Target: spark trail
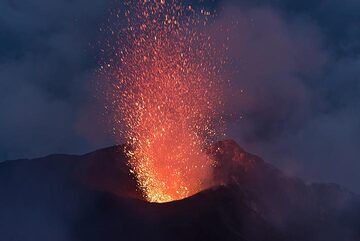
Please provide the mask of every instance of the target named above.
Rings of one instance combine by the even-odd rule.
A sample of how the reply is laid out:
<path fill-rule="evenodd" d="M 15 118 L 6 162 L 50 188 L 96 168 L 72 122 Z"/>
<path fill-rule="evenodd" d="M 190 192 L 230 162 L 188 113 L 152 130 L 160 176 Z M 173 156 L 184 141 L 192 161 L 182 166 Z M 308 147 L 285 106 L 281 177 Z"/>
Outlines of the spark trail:
<path fill-rule="evenodd" d="M 121 44 L 116 54 L 119 63 L 114 71 L 117 81 L 113 84 L 110 98 L 115 111 L 115 122 L 125 138 L 132 148 L 128 150 L 130 168 L 137 178 L 138 184 L 146 199 L 151 202 L 165 202 L 182 199 L 194 194 L 208 187 L 211 181 L 212 169 L 215 164 L 213 160 L 206 152 L 207 147 L 215 137 L 221 134 L 221 117 L 220 112 L 222 108 L 220 68 L 222 63 L 209 35 L 204 31 L 209 21 L 210 13 L 203 10 L 197 12 L 190 6 L 185 6 L 176 0 L 166 1 L 139 1 L 139 3 L 127 3 L 125 12 L 126 26 L 122 31 L 120 39 Z"/>

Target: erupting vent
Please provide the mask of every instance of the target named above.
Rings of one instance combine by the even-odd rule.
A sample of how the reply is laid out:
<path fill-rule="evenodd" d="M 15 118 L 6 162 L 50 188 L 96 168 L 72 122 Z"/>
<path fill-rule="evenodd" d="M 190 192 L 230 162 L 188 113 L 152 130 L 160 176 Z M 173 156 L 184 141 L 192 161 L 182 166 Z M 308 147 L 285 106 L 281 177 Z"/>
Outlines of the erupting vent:
<path fill-rule="evenodd" d="M 221 134 L 221 116 L 219 112 L 222 108 L 219 73 L 221 62 L 210 37 L 202 31 L 208 20 L 210 14 L 205 11 L 196 12 L 191 6 L 184 6 L 175 0 L 163 1 L 138 1 L 142 3 L 128 3 L 126 13 L 127 26 L 119 38 L 122 45 L 117 54 L 119 65 L 116 69 L 116 81 L 111 98 L 116 110 L 115 117 L 118 129 L 123 129 L 122 133 L 132 148 L 128 150 L 130 168 L 137 178 L 138 183 L 146 199 L 151 202 L 166 202 L 185 198 L 202 190 L 210 185 L 214 161 L 206 152 L 207 147 L 214 137 Z"/>

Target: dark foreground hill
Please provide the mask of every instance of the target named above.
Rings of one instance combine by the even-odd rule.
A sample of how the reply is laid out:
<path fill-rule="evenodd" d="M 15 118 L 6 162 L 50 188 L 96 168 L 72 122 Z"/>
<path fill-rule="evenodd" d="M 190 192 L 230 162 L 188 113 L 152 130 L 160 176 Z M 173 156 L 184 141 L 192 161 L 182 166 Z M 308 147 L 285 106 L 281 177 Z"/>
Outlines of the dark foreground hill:
<path fill-rule="evenodd" d="M 219 240 L 273 241 L 277 240 L 292 241 L 360 241 L 360 197 L 334 184 L 306 184 L 301 180 L 287 177 L 278 170 L 258 157 L 244 151 L 234 141 L 222 141 L 214 145 L 212 152 L 220 163 L 214 172 L 214 178 L 220 185 L 183 200 L 164 204 L 156 204 L 143 201 L 133 179 L 129 174 L 122 145 L 96 151 L 82 156 L 68 155 L 53 155 L 38 159 L 9 161 L 0 164 L 0 241 L 87 241 L 154 240 L 181 241 L 204 240 L 208 241 Z"/>

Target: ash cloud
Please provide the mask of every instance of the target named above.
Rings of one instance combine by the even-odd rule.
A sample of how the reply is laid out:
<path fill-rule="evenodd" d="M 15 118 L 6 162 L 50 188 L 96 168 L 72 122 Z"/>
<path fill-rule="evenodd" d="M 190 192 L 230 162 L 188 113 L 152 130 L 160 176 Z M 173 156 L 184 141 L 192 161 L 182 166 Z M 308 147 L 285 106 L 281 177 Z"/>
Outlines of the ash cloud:
<path fill-rule="evenodd" d="M 89 45 L 98 37 L 98 28 L 108 15 L 109 2 L 103 1 L 50 1 L 36 0 L 34 1 L 1 1 L 0 6 L 0 102 L 1 115 L 0 122 L 0 160 L 28 157 L 34 157 L 56 152 L 84 152 L 104 144 L 106 139 L 103 135 L 101 115 L 102 108 L 95 98 L 91 87 L 94 70 L 97 66 L 97 55 Z M 93 138 L 95 134 L 97 139 Z"/>
<path fill-rule="evenodd" d="M 360 9 L 360 5 L 352 1 L 322 1 L 318 4 L 306 1 L 301 4 L 290 3 L 289 1 L 257 1 L 256 4 L 249 1 L 232 2 L 225 1 L 217 24 L 226 27 L 230 26 L 229 41 L 230 65 L 226 67 L 232 84 L 227 92 L 228 136 L 236 139 L 244 148 L 256 153 L 280 167 L 292 175 L 303 177 L 307 180 L 334 182 L 344 185 L 352 190 L 360 192 L 359 180 L 356 175 L 360 169 L 360 164 L 357 159 L 360 153 L 357 147 L 360 143 L 360 121 L 359 102 L 360 85 L 358 77 L 360 73 L 358 39 L 360 32 L 355 26 L 360 20 L 355 15 L 355 9 Z M 223 42 L 222 35 L 216 37 Z M 339 16 L 334 21 L 333 15 Z"/>

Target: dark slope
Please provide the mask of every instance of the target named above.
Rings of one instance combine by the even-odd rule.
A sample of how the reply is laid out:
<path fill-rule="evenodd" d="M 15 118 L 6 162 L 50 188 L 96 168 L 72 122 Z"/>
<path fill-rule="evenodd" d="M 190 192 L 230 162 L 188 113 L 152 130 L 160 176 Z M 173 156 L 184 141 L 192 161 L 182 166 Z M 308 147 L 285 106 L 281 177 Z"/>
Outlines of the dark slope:
<path fill-rule="evenodd" d="M 287 177 L 278 170 L 258 157 L 247 153 L 232 141 L 217 142 L 211 151 L 220 163 L 214 173 L 216 181 L 221 185 L 184 200 L 163 204 L 153 204 L 143 201 L 133 179 L 129 174 L 122 146 L 107 148 L 83 156 L 67 155 L 53 155 L 39 159 L 11 161 L 0 163 L 0 241 L 52 240 L 105 241 L 120 240 L 231 240 L 276 240 L 333 241 L 360 240 L 360 204 L 359 197 L 334 184 L 316 184 L 306 185 L 300 180 Z"/>

